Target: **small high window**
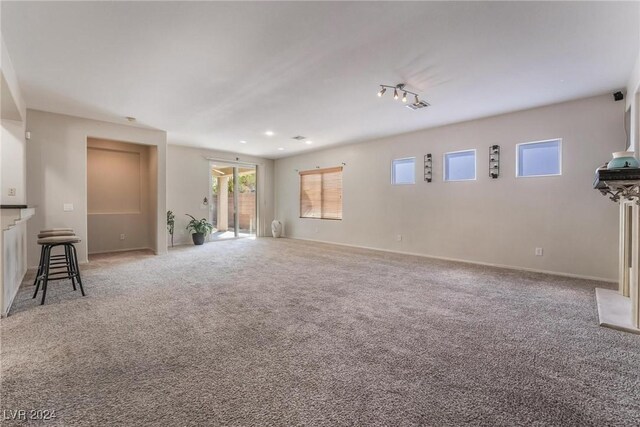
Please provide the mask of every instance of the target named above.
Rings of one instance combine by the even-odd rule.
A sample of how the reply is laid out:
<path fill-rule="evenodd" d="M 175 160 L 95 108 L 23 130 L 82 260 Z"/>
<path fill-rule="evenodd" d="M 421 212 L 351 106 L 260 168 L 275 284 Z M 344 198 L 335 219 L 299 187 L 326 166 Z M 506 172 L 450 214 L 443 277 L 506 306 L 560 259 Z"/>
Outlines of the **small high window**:
<path fill-rule="evenodd" d="M 476 149 L 468 150 L 445 153 L 444 156 L 444 181 L 463 181 L 476 180 Z"/>
<path fill-rule="evenodd" d="M 396 185 L 411 184 L 415 184 L 415 158 L 410 158 L 396 159 L 392 161 L 392 184 Z"/>
<path fill-rule="evenodd" d="M 561 139 L 550 140 L 518 144 L 517 148 L 516 177 L 522 177 L 554 176 L 561 175 Z"/>

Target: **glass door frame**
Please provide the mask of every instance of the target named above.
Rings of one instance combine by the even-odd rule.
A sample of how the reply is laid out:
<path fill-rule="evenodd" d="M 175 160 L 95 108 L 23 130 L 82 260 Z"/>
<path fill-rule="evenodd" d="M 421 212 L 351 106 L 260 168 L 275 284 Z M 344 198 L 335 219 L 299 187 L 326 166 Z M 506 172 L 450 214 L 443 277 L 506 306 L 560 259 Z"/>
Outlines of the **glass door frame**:
<path fill-rule="evenodd" d="M 234 226 L 234 238 L 240 238 L 240 228 L 238 206 L 239 191 L 238 169 L 241 167 L 253 168 L 255 170 L 256 180 L 255 199 L 256 197 L 255 210 L 255 236 L 258 237 L 260 230 L 260 209 L 258 201 L 259 195 L 259 165 L 253 163 L 236 161 L 219 158 L 215 158 L 205 157 L 209 162 L 209 188 L 209 197 L 212 203 L 213 201 L 213 178 L 212 173 L 213 164 L 216 163 L 226 164 L 233 167 L 233 180 L 234 194 L 233 198 Z"/>

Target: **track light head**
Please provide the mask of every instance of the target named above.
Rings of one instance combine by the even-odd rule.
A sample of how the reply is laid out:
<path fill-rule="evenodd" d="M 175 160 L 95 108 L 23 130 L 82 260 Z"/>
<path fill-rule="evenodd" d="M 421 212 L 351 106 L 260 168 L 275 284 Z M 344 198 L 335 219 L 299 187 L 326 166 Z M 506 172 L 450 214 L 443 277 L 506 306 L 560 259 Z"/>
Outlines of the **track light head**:
<path fill-rule="evenodd" d="M 426 104 L 428 106 L 429 104 L 423 101 L 420 101 L 418 94 L 406 88 L 406 83 L 398 83 L 400 84 L 393 85 L 379 84 L 380 89 L 378 93 L 378 97 L 382 97 L 387 89 L 393 89 L 393 99 L 396 100 L 402 99 L 402 103 L 407 104 L 409 96 L 414 96 L 415 102 L 408 105 L 412 110 L 414 106 L 422 104 Z"/>

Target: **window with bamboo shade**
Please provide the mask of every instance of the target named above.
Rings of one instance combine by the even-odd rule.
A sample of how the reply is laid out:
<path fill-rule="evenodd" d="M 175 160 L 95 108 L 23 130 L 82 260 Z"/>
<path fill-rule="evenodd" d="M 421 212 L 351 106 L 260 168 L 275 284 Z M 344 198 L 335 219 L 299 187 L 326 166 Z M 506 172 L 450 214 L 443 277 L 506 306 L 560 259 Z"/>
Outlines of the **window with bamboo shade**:
<path fill-rule="evenodd" d="M 335 168 L 318 169 L 300 172 L 300 218 L 307 218 L 342 220 L 342 167 L 333 167 Z"/>

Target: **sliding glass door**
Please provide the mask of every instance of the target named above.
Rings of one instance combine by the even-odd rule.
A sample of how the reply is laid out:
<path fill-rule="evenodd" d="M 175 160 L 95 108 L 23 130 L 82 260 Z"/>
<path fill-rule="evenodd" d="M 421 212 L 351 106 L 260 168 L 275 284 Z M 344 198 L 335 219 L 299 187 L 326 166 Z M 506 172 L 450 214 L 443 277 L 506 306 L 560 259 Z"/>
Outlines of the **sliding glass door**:
<path fill-rule="evenodd" d="M 257 230 L 257 172 L 255 165 L 233 164 L 221 162 L 211 162 L 211 221 L 216 229 L 212 235 L 212 240 L 220 240 L 232 238 L 255 237 Z"/>

